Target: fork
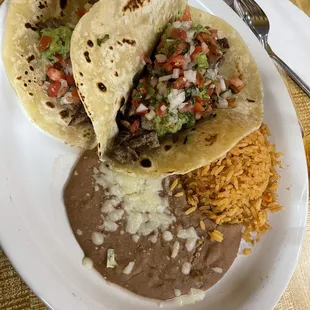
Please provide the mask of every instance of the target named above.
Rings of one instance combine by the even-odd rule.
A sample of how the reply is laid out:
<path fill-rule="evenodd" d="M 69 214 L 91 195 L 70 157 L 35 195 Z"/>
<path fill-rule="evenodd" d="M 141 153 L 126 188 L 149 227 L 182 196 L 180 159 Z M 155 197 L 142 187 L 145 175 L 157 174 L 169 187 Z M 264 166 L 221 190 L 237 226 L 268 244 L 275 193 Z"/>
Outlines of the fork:
<path fill-rule="evenodd" d="M 234 0 L 234 8 L 238 14 L 250 28 L 254 33 L 257 37 L 265 49 L 273 60 L 284 69 L 287 74 L 297 83 L 306 94 L 310 97 L 310 87 L 304 82 L 300 76 L 295 72 L 283 61 L 274 53 L 268 43 L 268 36 L 270 28 L 269 20 L 267 16 L 260 6 L 253 0 Z"/>

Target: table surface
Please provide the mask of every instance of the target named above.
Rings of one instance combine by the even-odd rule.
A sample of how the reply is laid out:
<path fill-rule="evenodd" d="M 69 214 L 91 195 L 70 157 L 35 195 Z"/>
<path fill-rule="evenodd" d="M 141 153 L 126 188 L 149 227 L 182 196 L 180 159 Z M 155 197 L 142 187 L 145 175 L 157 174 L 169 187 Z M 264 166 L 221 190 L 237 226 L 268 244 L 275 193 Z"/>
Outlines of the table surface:
<path fill-rule="evenodd" d="M 0 310 L 23 310 L 27 309 L 38 310 L 48 309 L 34 294 L 22 280 L 12 266 L 0 248 Z M 278 310 L 305 310 L 310 309 L 310 211 L 308 217 L 308 223 L 301 253 L 297 267 L 291 280 L 284 294 L 275 309 Z M 282 72 L 281 73 L 283 78 L 291 95 L 300 121 L 304 130 L 305 135 L 304 140 L 306 150 L 308 157 L 308 166 L 310 166 L 310 100 L 292 80 Z M 295 4 L 310 17 L 310 0 L 290 0 Z M 0 3 L 4 1 L 0 0 Z"/>

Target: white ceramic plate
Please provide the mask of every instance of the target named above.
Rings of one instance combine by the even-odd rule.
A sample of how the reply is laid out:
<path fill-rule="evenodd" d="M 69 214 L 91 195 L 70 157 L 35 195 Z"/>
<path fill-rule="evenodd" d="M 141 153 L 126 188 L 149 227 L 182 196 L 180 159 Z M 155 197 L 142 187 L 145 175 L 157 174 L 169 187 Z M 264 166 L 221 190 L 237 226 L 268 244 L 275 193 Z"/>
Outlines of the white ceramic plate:
<path fill-rule="evenodd" d="M 54 309 L 67 310 L 128 309 L 133 310 L 158 309 L 158 303 L 140 298 L 114 286 L 107 284 L 96 272 L 84 269 L 81 263 L 83 255 L 70 229 L 62 200 L 62 190 L 71 169 L 79 154 L 79 150 L 67 146 L 42 132 L 26 118 L 21 105 L 7 80 L 1 62 L 0 67 L 0 146 L 0 233 L 2 246 L 17 270 L 35 293 Z M 243 309 L 272 309 L 282 294 L 294 270 L 300 249 L 306 220 L 308 192 L 307 171 L 301 136 L 294 108 L 286 89 L 275 67 L 256 39 L 239 18 L 220 0 L 206 0 L 204 1 L 190 1 L 190 4 L 206 10 L 225 19 L 237 29 L 246 41 L 260 68 L 264 84 L 265 98 L 265 121 L 270 127 L 272 134 L 272 141 L 276 143 L 278 151 L 284 152 L 283 164 L 285 168 L 280 171 L 282 177 L 279 190 L 280 202 L 286 206 L 286 210 L 271 217 L 272 230 L 259 243 L 250 257 L 239 256 L 226 276 L 214 287 L 207 292 L 204 300 L 194 305 L 184 306 L 184 309 L 238 310 Z M 4 4 L 1 9 L 0 30 L 3 35 L 4 20 L 8 4 Z M 176 308 L 176 305 L 162 305 L 170 309 Z M 290 190 L 285 189 L 290 186 Z"/>

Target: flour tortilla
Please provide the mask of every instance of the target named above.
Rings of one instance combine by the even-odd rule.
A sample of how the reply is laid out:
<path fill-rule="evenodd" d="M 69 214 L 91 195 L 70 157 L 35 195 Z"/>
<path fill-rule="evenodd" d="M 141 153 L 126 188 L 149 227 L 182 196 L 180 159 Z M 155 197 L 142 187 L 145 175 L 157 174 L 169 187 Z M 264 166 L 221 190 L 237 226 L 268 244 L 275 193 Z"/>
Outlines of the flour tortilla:
<path fill-rule="evenodd" d="M 244 137 L 260 127 L 263 117 L 263 91 L 259 70 L 244 41 L 234 28 L 221 19 L 198 9 L 191 8 L 191 14 L 194 23 L 218 29 L 220 38 L 225 37 L 229 40 L 230 48 L 225 55 L 225 62 L 220 68 L 219 74 L 227 77 L 240 76 L 245 83 L 245 88 L 236 97 L 236 107 L 227 109 L 216 109 L 217 116 L 210 120 L 202 120 L 198 122 L 194 129 L 183 130 L 179 135 L 177 141 L 172 141 L 171 135 L 161 142 L 161 147 L 155 150 L 153 149 L 141 156 L 140 160 L 134 163 L 122 164 L 113 161 L 114 168 L 131 174 L 155 177 L 162 175 L 183 174 L 210 163 L 223 155 L 228 151 Z M 123 19 L 124 29 L 109 28 L 112 39 L 108 41 L 100 51 L 93 54 L 91 63 L 83 62 L 82 41 L 86 40 L 88 36 L 96 37 L 96 29 L 104 23 L 97 8 L 92 15 L 85 16 L 75 31 L 74 38 L 75 48 L 80 48 L 80 54 L 74 52 L 75 71 L 87 70 L 87 88 L 86 105 L 92 119 L 98 137 L 99 147 L 99 155 L 102 155 L 108 146 L 112 137 L 116 135 L 117 129 L 115 117 L 122 98 L 127 99 L 128 91 L 132 85 L 132 76 L 140 70 L 139 56 L 142 49 L 119 48 L 115 42 L 114 36 L 118 38 L 127 37 L 136 39 L 136 47 L 144 46 L 143 51 L 154 48 L 154 43 L 149 36 L 145 36 L 145 29 L 160 15 L 158 9 L 149 14 L 146 21 Z M 107 93 L 101 93 L 95 88 L 100 79 L 107 85 Z M 90 33 L 82 30 L 88 23 L 92 23 Z M 122 72 L 118 77 L 114 76 L 114 70 Z M 108 47 L 117 47 L 117 53 Z M 102 25 L 101 33 L 105 32 L 106 27 Z M 116 18 L 111 13 L 111 20 Z"/>
<path fill-rule="evenodd" d="M 183 11 L 186 2 L 178 0 L 113 0 L 101 0 L 93 6 L 91 10 L 83 16 L 74 31 L 71 42 L 71 57 L 74 75 L 82 99 L 87 112 L 92 121 L 97 136 L 100 156 L 104 152 L 117 132 L 117 126 L 115 119 L 118 110 L 127 100 L 133 85 L 133 78 L 144 66 L 140 55 L 150 55 L 160 35 L 169 21 L 174 20 L 178 13 Z M 96 41 L 103 38 L 107 34 L 111 37 L 99 46 Z"/>
<path fill-rule="evenodd" d="M 70 110 L 66 117 L 62 117 L 60 113 L 64 111 L 64 107 L 56 102 L 56 98 L 50 98 L 42 89 L 40 82 L 45 80 L 45 76 L 47 60 L 41 54 L 38 49 L 40 37 L 35 25 L 37 23 L 54 17 L 65 23 L 70 23 L 74 26 L 78 21 L 76 11 L 84 7 L 88 0 L 71 0 L 63 1 L 47 0 L 45 1 L 11 0 L 8 12 L 6 23 L 3 56 L 3 60 L 7 75 L 19 98 L 23 104 L 27 113 L 31 120 L 43 130 L 71 145 L 77 146 L 86 149 L 91 148 L 96 144 L 94 132 L 91 123 L 83 123 L 76 125 L 68 126 L 72 115 Z"/>

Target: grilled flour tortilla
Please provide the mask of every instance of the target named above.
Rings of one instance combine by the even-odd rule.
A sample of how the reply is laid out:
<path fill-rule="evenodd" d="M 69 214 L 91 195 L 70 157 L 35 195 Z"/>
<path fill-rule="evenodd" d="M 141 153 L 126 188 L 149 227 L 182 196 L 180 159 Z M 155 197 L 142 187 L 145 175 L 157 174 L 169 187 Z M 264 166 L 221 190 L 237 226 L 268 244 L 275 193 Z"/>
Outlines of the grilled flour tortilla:
<path fill-rule="evenodd" d="M 147 75 L 142 75 L 139 82 L 135 87 L 127 104 L 116 116 L 119 104 L 128 98 L 120 92 L 115 92 L 114 84 L 121 79 L 127 80 L 127 86 L 132 84 L 133 73 L 121 78 L 113 63 L 120 64 L 128 61 L 128 51 L 133 51 L 138 61 L 142 49 L 133 50 L 126 45 L 114 53 L 113 29 L 108 33 L 110 38 L 101 48 L 102 54 L 96 57 L 94 63 L 76 62 L 76 69 L 89 66 L 91 72 L 89 85 L 93 82 L 93 87 L 88 87 L 89 94 L 87 105 L 90 111 L 98 137 L 100 155 L 109 148 L 105 155 L 111 159 L 115 169 L 138 175 L 156 176 L 187 172 L 207 164 L 224 154 L 245 136 L 259 127 L 263 116 L 263 99 L 262 86 L 258 69 L 245 43 L 236 31 L 222 19 L 193 8 L 188 8 L 183 16 L 177 22 L 167 26 L 167 30 L 151 58 L 144 57 L 144 61 L 151 64 L 147 65 Z M 133 24 L 125 30 L 130 30 L 137 46 L 146 42 L 154 49 L 152 45 L 141 36 L 143 27 L 138 27 Z M 111 56 L 110 70 L 103 75 L 95 69 L 105 54 Z M 100 87 L 95 87 L 100 78 L 105 86 L 110 83 L 110 87 L 105 87 L 100 95 Z M 78 30 L 74 36 L 79 40 L 82 31 Z M 107 144 L 114 133 L 115 138 L 113 144 Z M 115 117 L 118 123 L 119 134 L 116 134 L 117 130 Z M 89 28 L 93 33 L 97 27 Z M 151 18 L 157 14 L 150 14 Z"/>
<path fill-rule="evenodd" d="M 11 0 L 6 23 L 3 59 L 8 78 L 15 89 L 31 120 L 42 129 L 69 144 L 84 148 L 89 148 L 95 145 L 95 137 L 91 123 L 84 109 L 73 80 L 70 58 L 70 39 L 74 26 L 78 21 L 81 15 L 86 12 L 84 5 L 92 6 L 85 0 L 52 1 L 52 0 L 43 1 Z"/>
<path fill-rule="evenodd" d="M 99 144 L 99 151 L 103 153 L 111 139 L 117 132 L 117 127 L 115 119 L 118 110 L 128 98 L 132 85 L 132 79 L 143 67 L 141 56 L 150 54 L 160 34 L 164 29 L 167 23 L 175 18 L 180 10 L 184 8 L 184 2 L 179 0 L 141 0 L 137 1 L 127 0 L 101 0 L 82 18 L 75 29 L 72 38 L 71 58 L 73 67 L 74 76 L 87 112 L 93 123 Z"/>
<path fill-rule="evenodd" d="M 88 259 L 92 260 L 94 268 L 109 282 L 114 283 L 142 296 L 156 299 L 165 300 L 190 293 L 191 289 L 207 290 L 221 279 L 231 266 L 237 254 L 241 238 L 241 225 L 218 226 L 197 212 L 187 215 L 183 214 L 189 208 L 184 197 L 174 197 L 169 192 L 169 179 L 152 183 L 152 187 L 143 192 L 144 184 L 135 178 L 125 180 L 124 176 L 111 172 L 99 161 L 95 150 L 85 152 L 80 159 L 71 176 L 64 191 L 64 199 L 70 223 L 77 240 Z M 215 229 L 222 231 L 224 238 L 222 242 L 211 242 L 207 233 Z M 122 189 L 131 192 L 131 196 L 123 196 L 122 206 L 116 206 L 116 200 Z M 162 202 L 155 209 L 154 196 L 161 187 Z M 205 232 L 200 227 L 201 219 L 206 224 Z M 136 189 L 134 183 L 142 183 Z M 116 195 L 111 200 L 111 194 Z M 142 220 L 148 215 L 148 220 Z M 136 226 L 141 224 L 138 231 Z M 112 187 L 112 184 L 120 184 Z M 134 201 L 133 206 L 128 207 Z"/>

